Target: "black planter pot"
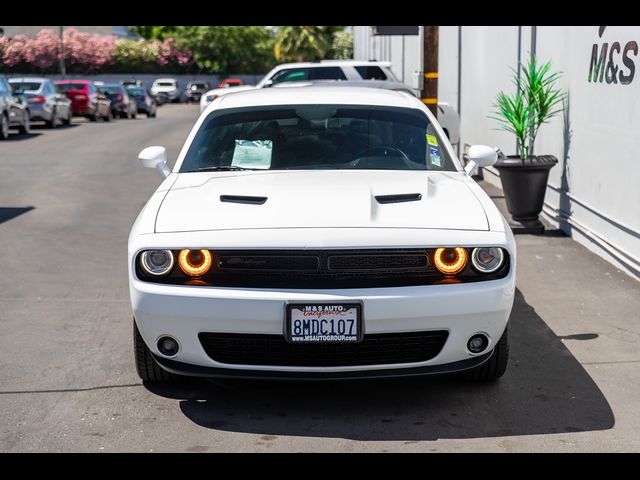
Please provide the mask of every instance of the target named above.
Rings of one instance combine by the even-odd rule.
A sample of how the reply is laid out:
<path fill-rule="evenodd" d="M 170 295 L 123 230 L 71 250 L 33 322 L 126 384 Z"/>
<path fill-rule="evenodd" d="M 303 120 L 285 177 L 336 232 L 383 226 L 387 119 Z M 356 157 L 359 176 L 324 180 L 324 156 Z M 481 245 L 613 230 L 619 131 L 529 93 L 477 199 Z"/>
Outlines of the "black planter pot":
<path fill-rule="evenodd" d="M 500 172 L 500 177 L 508 210 L 513 220 L 509 222 L 514 232 L 529 233 L 543 233 L 545 229 L 539 219 L 539 215 L 542 209 L 545 195 L 549 171 L 558 161 L 556 157 L 551 155 L 531 157 L 523 162 L 519 156 L 500 157 L 494 167 Z"/>

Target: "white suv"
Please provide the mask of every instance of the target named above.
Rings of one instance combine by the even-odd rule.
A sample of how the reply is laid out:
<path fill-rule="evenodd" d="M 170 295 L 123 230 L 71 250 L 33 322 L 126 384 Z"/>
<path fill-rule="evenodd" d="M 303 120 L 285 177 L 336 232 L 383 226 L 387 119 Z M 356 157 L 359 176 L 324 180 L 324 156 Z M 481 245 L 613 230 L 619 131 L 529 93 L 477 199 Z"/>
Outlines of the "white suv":
<path fill-rule="evenodd" d="M 221 96 L 249 89 L 288 86 L 315 86 L 359 87 L 378 88 L 404 92 L 413 96 L 420 95 L 413 88 L 399 81 L 392 71 L 390 62 L 346 60 L 327 60 L 316 62 L 305 62 L 281 64 L 272 69 L 255 87 L 247 86 L 218 89 L 212 90 L 202 95 L 200 105 L 202 113 L 212 101 Z M 451 143 L 455 145 L 459 142 L 459 114 L 447 103 L 439 101 L 437 118 L 444 130 Z"/>
<path fill-rule="evenodd" d="M 181 93 L 178 87 L 178 83 L 176 79 L 170 78 L 160 78 L 155 80 L 150 90 L 152 95 L 164 94 L 168 96 L 169 101 L 175 102 L 179 102 Z"/>

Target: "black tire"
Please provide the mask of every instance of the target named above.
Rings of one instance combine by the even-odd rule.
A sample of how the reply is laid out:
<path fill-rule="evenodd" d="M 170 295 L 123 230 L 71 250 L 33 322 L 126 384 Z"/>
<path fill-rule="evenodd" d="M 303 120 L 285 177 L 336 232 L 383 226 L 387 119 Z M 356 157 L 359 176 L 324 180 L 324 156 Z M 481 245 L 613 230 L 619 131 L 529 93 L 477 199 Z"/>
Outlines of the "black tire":
<path fill-rule="evenodd" d="M 499 379 L 505 372 L 507 367 L 509 356 L 509 323 L 494 350 L 493 354 L 489 360 L 479 367 L 463 373 L 465 379 L 478 382 L 490 382 Z"/>
<path fill-rule="evenodd" d="M 29 112 L 26 109 L 23 114 L 23 124 L 18 127 L 19 133 L 23 135 L 27 135 L 31 133 L 30 116 Z"/>
<path fill-rule="evenodd" d="M 97 111 L 92 115 L 90 115 L 86 118 L 88 118 L 90 122 L 96 122 L 99 118 L 98 112 Z"/>
<path fill-rule="evenodd" d="M 0 140 L 4 140 L 8 139 L 9 135 L 9 122 L 7 117 L 4 113 L 0 113 Z"/>
<path fill-rule="evenodd" d="M 157 383 L 178 383 L 183 377 L 168 372 L 158 365 L 140 334 L 134 319 L 133 325 L 134 331 L 134 354 L 137 372 L 139 376 L 144 382 Z"/>
<path fill-rule="evenodd" d="M 50 129 L 52 129 L 56 128 L 57 124 L 57 113 L 55 109 L 52 112 L 51 120 L 47 121 L 46 123 L 46 127 Z"/>

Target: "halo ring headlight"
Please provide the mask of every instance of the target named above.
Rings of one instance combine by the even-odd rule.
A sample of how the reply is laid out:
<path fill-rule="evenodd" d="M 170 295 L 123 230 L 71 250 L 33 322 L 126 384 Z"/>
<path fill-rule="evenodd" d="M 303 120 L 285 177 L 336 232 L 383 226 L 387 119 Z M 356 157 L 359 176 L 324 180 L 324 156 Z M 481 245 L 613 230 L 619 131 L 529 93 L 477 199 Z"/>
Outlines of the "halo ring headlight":
<path fill-rule="evenodd" d="M 190 277 L 201 277 L 209 271 L 212 265 L 212 254 L 207 250 L 194 250 L 184 249 L 179 252 L 178 263 L 183 272 Z"/>
<path fill-rule="evenodd" d="M 149 250 L 142 252 L 140 258 L 140 263 L 141 267 L 146 274 L 159 277 L 168 274 L 172 269 L 174 265 L 174 258 L 173 253 L 169 250 Z"/>
<path fill-rule="evenodd" d="M 449 275 L 455 275 L 463 271 L 467 264 L 468 260 L 468 255 L 466 249 L 459 247 L 452 248 L 437 248 L 434 254 L 434 263 L 436 267 L 442 274 Z"/>
<path fill-rule="evenodd" d="M 475 248 L 472 253 L 472 264 L 477 271 L 487 274 L 494 273 L 503 265 L 505 256 L 502 249 L 497 247 L 481 247 L 479 248 Z"/>

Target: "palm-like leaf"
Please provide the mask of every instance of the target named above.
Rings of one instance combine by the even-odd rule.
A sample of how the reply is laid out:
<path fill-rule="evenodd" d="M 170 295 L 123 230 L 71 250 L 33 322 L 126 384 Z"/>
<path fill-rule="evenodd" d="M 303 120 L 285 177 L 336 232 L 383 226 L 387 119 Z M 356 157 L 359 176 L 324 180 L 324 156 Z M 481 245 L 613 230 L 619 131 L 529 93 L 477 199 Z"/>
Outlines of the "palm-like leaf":
<path fill-rule="evenodd" d="M 520 76 L 512 69 L 514 76 L 513 82 L 516 88 L 516 93 L 510 96 L 501 91 L 498 95 L 494 106 L 497 110 L 492 118 L 498 121 L 499 128 L 514 134 L 517 140 L 519 153 L 523 160 L 532 155 L 536 136 L 541 125 L 548 122 L 552 117 L 563 110 L 557 106 L 562 104 L 565 97 L 564 91 L 556 87 L 556 83 L 561 76 L 563 72 L 551 72 L 551 61 L 539 65 L 535 56 L 531 56 L 527 65 L 522 65 L 522 75 Z"/>

